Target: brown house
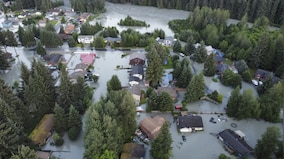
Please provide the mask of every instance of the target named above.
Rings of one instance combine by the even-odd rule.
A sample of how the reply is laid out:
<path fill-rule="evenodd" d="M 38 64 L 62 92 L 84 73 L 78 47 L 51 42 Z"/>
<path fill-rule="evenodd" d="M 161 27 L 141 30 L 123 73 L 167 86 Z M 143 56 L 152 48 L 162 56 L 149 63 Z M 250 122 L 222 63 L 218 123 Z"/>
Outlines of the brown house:
<path fill-rule="evenodd" d="M 158 87 L 158 91 L 157 89 L 158 93 L 159 96 L 163 91 L 164 91 L 170 94 L 170 95 L 173 99 L 174 101 L 177 97 L 177 92 L 174 87 Z"/>
<path fill-rule="evenodd" d="M 130 59 L 129 64 L 132 65 L 144 65 L 145 64 L 145 60 L 146 58 L 145 53 L 134 53 L 130 54 Z"/>
<path fill-rule="evenodd" d="M 41 146 L 43 146 L 51 135 L 52 134 L 51 132 L 53 125 L 53 114 L 46 114 L 41 120 L 36 127 L 29 136 L 29 137 L 33 142 L 35 144 Z"/>
<path fill-rule="evenodd" d="M 143 144 L 131 143 L 127 143 L 125 144 L 124 144 L 122 152 L 120 159 L 144 159 L 145 155 L 145 149 Z"/>
<path fill-rule="evenodd" d="M 160 116 L 157 116 L 153 118 L 150 117 L 144 118 L 141 122 L 139 126 L 140 126 L 141 131 L 147 135 L 150 139 L 154 139 L 159 135 L 161 127 L 162 127 L 165 122 L 165 119 L 164 118 Z"/>
<path fill-rule="evenodd" d="M 68 24 L 65 26 L 64 33 L 68 35 L 72 34 L 75 30 L 75 25 L 73 24 Z"/>

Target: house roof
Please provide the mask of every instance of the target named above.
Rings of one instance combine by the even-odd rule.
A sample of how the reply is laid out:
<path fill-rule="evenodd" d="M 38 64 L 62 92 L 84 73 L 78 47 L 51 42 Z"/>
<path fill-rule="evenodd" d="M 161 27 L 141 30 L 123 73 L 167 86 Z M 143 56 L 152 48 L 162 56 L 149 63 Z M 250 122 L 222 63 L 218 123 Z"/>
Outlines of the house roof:
<path fill-rule="evenodd" d="M 36 127 L 29 136 L 30 139 L 36 144 L 43 145 L 46 141 L 46 140 L 50 135 L 50 131 L 52 130 L 53 124 L 53 114 L 46 114 L 41 120 Z"/>
<path fill-rule="evenodd" d="M 121 38 L 119 37 L 116 38 L 112 37 L 105 37 L 104 39 L 105 41 L 114 42 L 120 42 L 121 40 Z"/>
<path fill-rule="evenodd" d="M 70 24 L 66 25 L 66 26 L 64 30 L 64 33 L 67 34 L 72 34 L 75 30 L 75 25 L 73 24 Z"/>
<path fill-rule="evenodd" d="M 131 143 L 128 143 L 124 144 L 121 156 L 120 158 L 123 159 L 140 159 L 145 157 L 145 149 L 143 144 Z"/>
<path fill-rule="evenodd" d="M 203 123 L 202 118 L 201 116 L 187 115 L 185 116 L 178 116 L 177 120 L 177 124 L 179 128 L 179 129 L 184 128 L 198 128 L 203 127 Z"/>
<path fill-rule="evenodd" d="M 139 125 L 143 133 L 144 132 L 149 138 L 154 139 L 159 135 L 161 127 L 162 127 L 165 122 L 165 119 L 163 117 L 159 116 L 155 116 L 154 118 L 148 117 L 144 118 L 140 123 L 140 125 Z"/>
<path fill-rule="evenodd" d="M 139 85 L 135 85 L 133 86 L 128 88 L 128 91 L 132 94 L 140 96 L 141 94 L 141 87 Z"/>
<path fill-rule="evenodd" d="M 223 72 L 225 71 L 230 68 L 229 67 L 227 64 L 226 64 L 221 63 L 216 65 L 216 69 L 218 73 L 219 74 L 225 73 Z"/>
<path fill-rule="evenodd" d="M 86 73 L 88 72 L 84 71 L 76 71 L 72 73 L 71 73 L 69 77 L 71 78 L 69 79 L 75 79 L 75 80 L 79 77 L 80 77 L 84 78 Z"/>
<path fill-rule="evenodd" d="M 36 151 L 36 156 L 41 159 L 49 159 L 50 155 L 51 157 L 51 152 L 41 151 Z"/>
<path fill-rule="evenodd" d="M 219 133 L 218 132 L 218 136 L 222 138 L 224 143 L 225 144 L 235 151 L 235 153 L 238 157 L 242 158 L 248 155 L 253 152 L 253 148 L 246 143 L 239 135 L 230 129 L 226 129 Z"/>
<path fill-rule="evenodd" d="M 94 63 L 95 56 L 97 56 L 93 53 L 89 53 L 91 54 L 81 54 L 80 57 L 81 61 L 82 59 L 82 63 L 90 65 Z"/>
<path fill-rule="evenodd" d="M 48 54 L 50 55 L 46 55 L 43 57 L 46 62 L 50 64 L 58 64 L 58 63 L 62 56 L 61 54 Z"/>
<path fill-rule="evenodd" d="M 134 65 L 133 64 L 131 73 L 132 75 L 137 74 L 144 75 L 144 70 L 143 66 L 139 65 Z"/>
<path fill-rule="evenodd" d="M 130 54 L 130 60 L 135 59 L 137 58 L 145 61 L 146 57 L 145 53 L 134 53 Z"/>
<path fill-rule="evenodd" d="M 76 65 L 74 69 L 76 70 L 79 69 L 86 70 L 88 66 L 89 65 L 84 63 L 80 63 Z"/>
<path fill-rule="evenodd" d="M 281 79 L 273 74 L 274 73 L 266 70 L 261 69 L 257 69 L 255 73 L 255 77 L 258 78 L 263 81 L 264 80 L 266 80 L 271 74 L 272 76 L 274 84 L 275 83 L 279 82 Z"/>
<path fill-rule="evenodd" d="M 169 93 L 170 94 L 172 98 L 176 98 L 177 97 L 177 93 L 174 87 L 158 87 L 158 94 L 159 94 L 164 91 Z"/>
<path fill-rule="evenodd" d="M 140 82 L 140 79 L 138 77 L 134 76 L 129 76 L 129 82 L 136 81 L 136 82 Z"/>

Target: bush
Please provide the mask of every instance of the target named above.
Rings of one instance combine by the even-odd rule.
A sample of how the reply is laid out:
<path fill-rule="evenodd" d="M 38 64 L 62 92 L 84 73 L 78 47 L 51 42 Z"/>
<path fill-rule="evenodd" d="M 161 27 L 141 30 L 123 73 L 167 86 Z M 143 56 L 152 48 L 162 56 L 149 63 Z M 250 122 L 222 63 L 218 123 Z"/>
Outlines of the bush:
<path fill-rule="evenodd" d="M 68 132 L 68 136 L 71 141 L 75 141 L 79 136 L 81 131 L 81 128 L 79 127 L 75 127 L 77 126 L 70 128 Z"/>
<path fill-rule="evenodd" d="M 218 94 L 217 101 L 218 103 L 222 103 L 223 97 L 223 95 L 222 94 Z"/>
<path fill-rule="evenodd" d="M 213 79 L 212 77 L 212 81 L 217 82 L 218 82 L 218 79 L 214 77 Z"/>
<path fill-rule="evenodd" d="M 216 90 L 214 91 L 210 94 L 207 95 L 209 98 L 219 103 L 222 103 L 223 97 L 223 95 L 218 93 Z"/>
<path fill-rule="evenodd" d="M 60 146 L 64 144 L 64 140 L 58 133 L 54 133 L 53 138 L 55 145 L 56 146 Z"/>
<path fill-rule="evenodd" d="M 244 81 L 250 83 L 252 79 L 252 75 L 250 71 L 251 70 L 245 70 L 247 71 L 243 72 L 242 77 Z"/>

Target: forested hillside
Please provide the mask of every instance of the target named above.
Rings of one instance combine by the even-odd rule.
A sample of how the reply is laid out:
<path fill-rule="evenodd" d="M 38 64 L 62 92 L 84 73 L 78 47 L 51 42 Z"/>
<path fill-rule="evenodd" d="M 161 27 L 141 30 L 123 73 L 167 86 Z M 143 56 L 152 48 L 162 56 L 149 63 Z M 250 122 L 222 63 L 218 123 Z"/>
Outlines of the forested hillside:
<path fill-rule="evenodd" d="M 257 18 L 263 15 L 267 17 L 270 20 L 271 24 L 279 25 L 283 24 L 284 16 L 284 1 L 280 0 L 106 0 L 114 3 L 131 3 L 137 5 L 152 6 L 162 8 L 176 9 L 180 9 L 189 11 L 193 11 L 195 7 L 199 6 L 201 7 L 206 6 L 216 9 L 214 8 L 226 9 L 230 11 L 231 18 L 236 19 L 240 19 L 247 13 L 249 22 L 253 22 Z"/>

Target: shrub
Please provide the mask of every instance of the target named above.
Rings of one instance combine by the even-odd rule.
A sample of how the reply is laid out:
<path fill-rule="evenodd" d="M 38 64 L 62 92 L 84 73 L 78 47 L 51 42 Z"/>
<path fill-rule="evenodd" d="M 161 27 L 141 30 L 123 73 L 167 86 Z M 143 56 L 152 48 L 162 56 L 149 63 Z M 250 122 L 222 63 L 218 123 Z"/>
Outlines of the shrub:
<path fill-rule="evenodd" d="M 60 146 L 64 144 L 64 140 L 58 133 L 54 133 L 53 138 L 55 145 L 56 146 Z"/>
<path fill-rule="evenodd" d="M 77 126 L 70 128 L 68 132 L 68 136 L 71 141 L 75 141 L 79 136 L 81 131 L 81 128 L 79 127 L 75 127 Z"/>
<path fill-rule="evenodd" d="M 218 82 L 218 79 L 214 77 L 213 79 L 212 77 L 212 81 L 217 82 Z"/>
<path fill-rule="evenodd" d="M 222 94 L 218 94 L 217 101 L 218 103 L 222 103 L 223 97 L 223 95 Z"/>

